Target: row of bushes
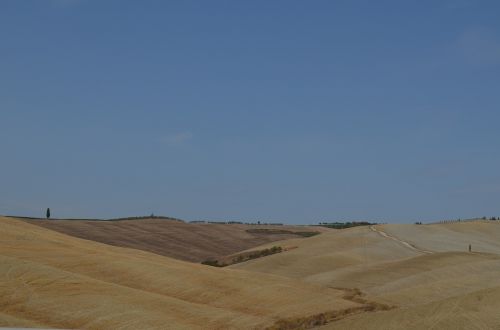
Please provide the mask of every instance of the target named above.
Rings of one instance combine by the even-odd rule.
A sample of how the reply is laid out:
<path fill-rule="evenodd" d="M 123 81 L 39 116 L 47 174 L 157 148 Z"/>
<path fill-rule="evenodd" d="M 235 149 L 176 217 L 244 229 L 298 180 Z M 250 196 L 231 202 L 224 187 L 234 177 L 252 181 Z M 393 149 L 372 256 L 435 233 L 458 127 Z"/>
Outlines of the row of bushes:
<path fill-rule="evenodd" d="M 202 264 L 211 266 L 216 267 L 224 267 L 229 265 L 227 264 L 219 264 L 218 260 L 206 260 L 202 262 Z"/>
<path fill-rule="evenodd" d="M 320 232 L 310 231 L 296 231 L 280 229 L 279 229 L 254 228 L 256 229 L 247 229 L 246 232 L 253 234 L 261 234 L 278 235 L 282 234 L 291 235 L 297 235 L 303 237 L 309 237 L 314 236 L 320 234 Z"/>
<path fill-rule="evenodd" d="M 184 220 L 172 217 L 164 216 L 157 216 L 153 214 L 146 216 L 136 216 L 117 218 L 107 219 L 107 221 L 113 221 L 130 220 L 134 220 L 153 219 L 159 219 L 175 221 L 184 222 Z"/>
<path fill-rule="evenodd" d="M 253 251 L 248 253 L 243 253 L 232 259 L 230 263 L 221 263 L 217 260 L 207 260 L 202 262 L 202 264 L 217 267 L 223 267 L 238 263 L 244 262 L 246 261 L 263 257 L 278 253 L 283 252 L 282 247 L 276 246 L 257 251 Z"/>
<path fill-rule="evenodd" d="M 332 222 L 334 223 L 321 222 L 320 221 L 319 226 L 327 227 L 328 228 L 339 229 L 352 228 L 350 227 L 362 226 L 375 225 L 378 223 L 372 223 L 364 221 L 360 221 L 362 222 Z"/>
<path fill-rule="evenodd" d="M 460 222 L 468 222 L 482 220 L 499 221 L 500 219 L 500 217 L 488 217 L 484 216 L 480 218 L 464 219 L 459 219 L 461 218 L 454 220 L 443 220 L 435 222 L 432 223 L 434 224 L 442 224 Z"/>
<path fill-rule="evenodd" d="M 192 220 L 194 221 L 190 221 L 190 223 L 195 223 L 214 224 L 235 224 L 254 225 L 267 225 L 278 226 L 282 226 L 285 224 L 281 223 L 261 222 L 260 221 L 254 222 L 231 221 L 217 221 L 199 220 Z"/>

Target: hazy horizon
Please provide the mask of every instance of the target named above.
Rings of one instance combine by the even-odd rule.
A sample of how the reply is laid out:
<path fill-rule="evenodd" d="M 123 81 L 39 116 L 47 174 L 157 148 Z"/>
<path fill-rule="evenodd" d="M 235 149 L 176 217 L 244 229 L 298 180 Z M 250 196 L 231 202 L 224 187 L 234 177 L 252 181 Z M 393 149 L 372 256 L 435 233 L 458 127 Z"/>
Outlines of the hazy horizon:
<path fill-rule="evenodd" d="M 493 1 L 360 1 L 316 2 L 282 1 L 213 1 L 151 2 L 72 0 L 12 1 L 0 1 L 0 149 L 2 153 L 0 176 L 0 214 L 43 217 L 48 206 L 55 218 L 111 218 L 152 214 L 191 220 L 265 220 L 295 224 L 314 224 L 320 221 L 367 220 L 386 222 L 412 222 L 500 215 L 500 22 L 498 18 L 500 3 Z"/>
<path fill-rule="evenodd" d="M 401 219 L 389 222 L 385 219 L 337 219 L 320 219 L 302 222 L 298 221 L 292 222 L 282 221 L 278 219 L 254 218 L 256 219 L 234 219 L 224 218 L 216 219 L 202 218 L 194 219 L 180 218 L 165 214 L 147 214 L 123 215 L 108 218 L 104 217 L 88 217 L 88 218 L 69 216 L 70 217 L 53 217 L 51 212 L 50 221 L 57 220 L 70 220 L 113 221 L 120 220 L 149 218 L 158 219 L 165 219 L 169 218 L 186 222 L 202 222 L 211 223 L 224 222 L 228 223 L 235 222 L 246 224 L 252 224 L 271 225 L 275 224 L 308 226 L 309 225 L 315 226 L 322 223 L 349 222 L 371 222 L 379 224 L 413 224 L 417 222 L 421 224 L 433 224 L 445 222 L 468 221 L 472 221 L 484 219 L 489 221 L 493 217 L 500 220 L 500 216 L 485 215 L 468 218 L 460 218 L 420 219 Z M 44 215 L 46 212 L 46 208 L 37 214 L 30 215 L 20 214 L 0 214 L 2 216 L 16 218 L 39 219 L 47 219 Z"/>

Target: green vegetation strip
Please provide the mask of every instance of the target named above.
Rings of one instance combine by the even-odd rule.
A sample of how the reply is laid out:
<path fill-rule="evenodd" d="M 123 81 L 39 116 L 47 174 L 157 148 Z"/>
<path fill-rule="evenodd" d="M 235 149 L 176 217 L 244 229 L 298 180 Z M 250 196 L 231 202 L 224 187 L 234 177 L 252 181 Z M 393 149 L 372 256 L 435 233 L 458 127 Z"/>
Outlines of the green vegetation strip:
<path fill-rule="evenodd" d="M 249 252 L 240 254 L 236 256 L 228 263 L 221 263 L 217 260 L 207 260 L 202 262 L 202 264 L 217 267 L 225 267 L 234 264 L 244 262 L 246 261 L 263 257 L 278 253 L 283 252 L 282 248 L 278 246 L 274 246 L 271 248 L 267 248 L 262 250 Z"/>
<path fill-rule="evenodd" d="M 364 221 L 360 222 L 338 222 L 328 223 L 324 222 L 319 224 L 319 226 L 336 229 L 344 229 L 353 227 L 362 226 L 376 225 L 378 223 L 372 223 Z"/>
<path fill-rule="evenodd" d="M 279 229 L 254 228 L 256 229 L 247 229 L 246 232 L 253 234 L 266 234 L 281 235 L 279 234 L 288 235 L 295 235 L 303 237 L 309 237 L 314 236 L 320 234 L 320 232 L 310 231 L 295 231 L 280 229 Z"/>

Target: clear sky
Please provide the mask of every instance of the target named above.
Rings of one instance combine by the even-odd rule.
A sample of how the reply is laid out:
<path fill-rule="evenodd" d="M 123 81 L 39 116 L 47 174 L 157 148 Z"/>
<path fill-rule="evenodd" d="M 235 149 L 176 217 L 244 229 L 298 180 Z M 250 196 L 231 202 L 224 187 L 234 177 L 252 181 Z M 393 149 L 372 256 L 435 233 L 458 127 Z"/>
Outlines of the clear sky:
<path fill-rule="evenodd" d="M 268 220 L 295 223 L 362 219 L 393 222 L 407 222 L 478 216 L 500 216 L 500 2 L 495 0 L 389 1 L 250 1 L 0 0 L 0 214 L 43 216 L 49 206 L 54 217 L 112 217 L 151 214 L 166 215 L 187 219 Z"/>

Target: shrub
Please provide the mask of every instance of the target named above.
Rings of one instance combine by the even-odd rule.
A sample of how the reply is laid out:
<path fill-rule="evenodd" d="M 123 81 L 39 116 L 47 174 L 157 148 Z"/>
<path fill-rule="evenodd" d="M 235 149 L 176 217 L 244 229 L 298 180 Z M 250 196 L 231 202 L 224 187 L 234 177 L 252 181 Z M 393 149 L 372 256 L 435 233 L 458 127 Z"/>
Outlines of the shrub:
<path fill-rule="evenodd" d="M 223 267 L 228 265 L 223 264 L 219 264 L 217 260 L 206 260 L 202 262 L 202 264 L 216 267 Z"/>
<path fill-rule="evenodd" d="M 320 234 L 320 232 L 306 231 L 300 231 L 298 232 L 293 232 L 293 234 L 298 235 L 304 237 L 310 237 L 315 236 L 319 234 Z"/>
<path fill-rule="evenodd" d="M 217 260 L 211 260 L 213 259 L 203 261 L 202 264 L 211 266 L 216 267 L 223 267 L 228 266 L 232 264 L 239 263 L 258 258 L 278 253 L 283 252 L 283 248 L 278 246 L 272 246 L 274 247 L 263 249 L 263 250 L 247 252 L 234 257 L 229 264 L 221 263 Z"/>
<path fill-rule="evenodd" d="M 320 223 L 320 226 L 336 229 L 344 229 L 358 226 L 362 226 L 375 225 L 378 223 L 371 223 L 366 221 L 363 221 L 359 222 L 341 222 L 325 223 L 327 222 Z"/>

